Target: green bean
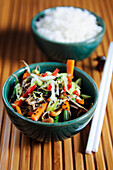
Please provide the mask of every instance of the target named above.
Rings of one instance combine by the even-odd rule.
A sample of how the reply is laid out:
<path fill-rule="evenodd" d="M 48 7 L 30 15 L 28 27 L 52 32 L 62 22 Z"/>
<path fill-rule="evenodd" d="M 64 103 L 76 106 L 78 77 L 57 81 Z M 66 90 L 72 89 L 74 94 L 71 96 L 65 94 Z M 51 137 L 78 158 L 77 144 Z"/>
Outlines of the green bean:
<path fill-rule="evenodd" d="M 16 78 L 14 88 L 12 96 L 13 98 L 16 93 L 16 88 L 15 87 L 18 83 L 17 79 Z"/>
<path fill-rule="evenodd" d="M 18 84 L 18 80 L 16 78 L 14 86 L 13 93 L 11 97 L 11 101 L 13 99 L 16 94 L 16 90 L 15 86 Z"/>
<path fill-rule="evenodd" d="M 84 98 L 82 99 L 87 99 L 91 98 L 91 96 L 83 94 L 81 94 L 80 97 Z"/>
<path fill-rule="evenodd" d="M 48 95 L 48 91 L 47 92 L 46 90 L 45 95 Z"/>
<path fill-rule="evenodd" d="M 67 121 L 69 118 L 69 114 L 67 110 L 64 110 L 63 115 L 64 121 Z"/>
<path fill-rule="evenodd" d="M 75 83 L 79 86 L 81 86 L 81 83 L 82 79 L 80 78 L 78 78 Z"/>
<path fill-rule="evenodd" d="M 57 115 L 54 119 L 54 123 L 57 123 L 59 120 L 59 115 Z"/>

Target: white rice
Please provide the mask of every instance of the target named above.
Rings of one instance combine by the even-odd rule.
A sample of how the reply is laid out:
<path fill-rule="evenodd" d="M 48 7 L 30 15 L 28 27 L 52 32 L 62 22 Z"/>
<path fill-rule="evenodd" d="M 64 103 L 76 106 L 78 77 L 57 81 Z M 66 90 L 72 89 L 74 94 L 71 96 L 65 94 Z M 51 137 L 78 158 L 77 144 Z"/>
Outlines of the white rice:
<path fill-rule="evenodd" d="M 38 32 L 45 37 L 51 40 L 53 40 L 59 42 L 66 42 L 64 43 L 73 42 L 80 42 L 84 41 L 93 37 L 97 34 L 102 30 L 102 27 L 98 26 L 96 22 L 96 17 L 88 11 L 86 10 L 82 10 L 78 8 L 70 7 L 57 7 L 56 10 L 51 10 L 47 11 L 45 16 L 38 21 L 36 23 L 36 27 Z"/>

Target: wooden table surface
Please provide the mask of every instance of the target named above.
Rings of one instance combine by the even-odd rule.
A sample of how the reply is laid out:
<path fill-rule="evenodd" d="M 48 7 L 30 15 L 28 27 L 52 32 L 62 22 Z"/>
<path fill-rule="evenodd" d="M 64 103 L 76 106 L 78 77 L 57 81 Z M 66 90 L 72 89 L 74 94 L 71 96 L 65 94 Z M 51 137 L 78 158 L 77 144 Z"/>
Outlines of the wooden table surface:
<path fill-rule="evenodd" d="M 29 169 L 38 170 L 53 170 L 74 170 L 72 169 L 81 170 L 93 170 L 97 169 L 102 170 L 113 170 L 113 102 L 113 78 L 112 80 L 108 100 L 103 126 L 98 152 L 96 153 L 92 153 L 91 155 L 85 154 L 85 150 L 89 132 L 90 124 L 89 124 L 79 133 L 73 137 L 63 141 L 52 143 L 53 142 L 45 143 L 40 143 L 28 138 L 18 131 L 14 126 L 9 119 L 3 106 L 1 94 L 3 85 L 8 76 L 19 68 L 20 68 L 24 65 L 19 61 L 23 59 L 29 64 L 37 62 L 44 62 L 49 61 L 47 57 L 37 48 L 32 37 L 30 25 L 32 17 L 37 13 L 42 10 L 46 8 L 57 6 L 65 6 L 65 5 L 85 8 L 97 13 L 99 15 L 104 19 L 106 26 L 106 32 L 103 40 L 94 53 L 88 58 L 83 61 L 77 62 L 77 67 L 83 70 L 89 74 L 95 81 L 99 87 L 100 82 L 102 73 L 98 72 L 95 68 L 98 62 L 92 60 L 98 56 L 107 56 L 108 47 L 111 40 L 113 42 L 113 0 L 47 0 L 0 0 L 0 85 L 1 83 L 0 90 L 0 170 L 31 170 Z"/>

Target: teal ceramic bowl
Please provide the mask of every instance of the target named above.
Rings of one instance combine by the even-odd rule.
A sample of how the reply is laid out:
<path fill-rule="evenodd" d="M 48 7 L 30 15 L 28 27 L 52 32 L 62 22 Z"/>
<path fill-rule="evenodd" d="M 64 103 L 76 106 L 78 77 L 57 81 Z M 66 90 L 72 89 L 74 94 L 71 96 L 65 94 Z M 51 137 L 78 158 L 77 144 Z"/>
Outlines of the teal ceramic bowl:
<path fill-rule="evenodd" d="M 47 55 L 50 60 L 62 61 L 66 61 L 68 59 L 73 59 L 77 61 L 82 60 L 87 57 L 91 55 L 91 54 L 96 48 L 100 43 L 101 42 L 104 35 L 105 29 L 105 25 L 103 19 L 95 14 L 95 13 L 88 11 L 92 14 L 97 18 L 97 24 L 102 27 L 102 31 L 92 38 L 82 42 L 76 43 L 63 43 L 50 40 L 39 34 L 39 33 L 36 28 L 35 23 L 35 22 L 40 20 L 40 18 L 44 17 L 48 11 L 57 9 L 56 8 L 50 8 L 42 11 L 37 14 L 32 20 L 31 24 L 31 28 L 32 30 L 33 36 L 38 47 Z M 84 10 L 86 9 L 81 9 Z"/>
<path fill-rule="evenodd" d="M 74 71 L 75 79 L 80 78 L 82 78 L 82 88 L 84 93 L 92 96 L 92 102 L 94 103 L 90 110 L 86 113 L 80 117 L 66 122 L 56 123 L 46 123 L 38 121 L 36 122 L 29 119 L 23 116 L 22 116 L 15 111 L 14 110 L 9 103 L 10 96 L 11 96 L 14 83 L 15 79 L 12 75 L 7 79 L 3 87 L 2 94 L 3 101 L 8 114 L 10 119 L 15 126 L 23 133 L 29 137 L 36 140 L 41 141 L 56 141 L 63 140 L 67 138 L 71 137 L 77 133 L 85 127 L 91 119 L 92 117 L 97 104 L 98 94 L 97 86 L 96 85 L 92 78 L 87 74 L 81 70 L 77 68 L 74 68 Z M 53 71 L 57 68 L 56 67 L 60 69 L 60 72 L 66 72 L 66 64 L 64 64 L 53 62 L 47 62 L 45 63 L 38 63 L 30 65 L 30 69 L 32 70 L 37 66 L 35 65 L 39 65 L 41 69 L 41 72 L 45 72 L 46 70 Z M 15 72 L 14 74 L 16 74 L 18 78 L 19 77 L 24 73 L 25 69 L 25 67 L 23 67 Z"/>

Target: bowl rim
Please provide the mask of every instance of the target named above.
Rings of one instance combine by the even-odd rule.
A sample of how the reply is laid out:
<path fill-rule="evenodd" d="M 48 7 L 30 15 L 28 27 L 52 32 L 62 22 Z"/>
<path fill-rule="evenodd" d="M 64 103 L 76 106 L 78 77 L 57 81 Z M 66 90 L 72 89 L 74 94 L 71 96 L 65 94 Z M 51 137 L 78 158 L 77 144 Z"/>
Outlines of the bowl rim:
<path fill-rule="evenodd" d="M 91 43 L 95 41 L 97 39 L 102 35 L 104 35 L 106 27 L 105 26 L 104 20 L 99 16 L 95 13 L 87 9 L 73 6 L 55 6 L 57 7 L 48 8 L 41 11 L 34 16 L 31 21 L 31 28 L 34 34 L 36 35 L 42 39 L 51 43 L 53 43 L 59 45 L 66 45 L 64 46 L 71 45 L 82 45 L 87 43 Z M 84 41 L 78 42 L 66 42 L 66 43 L 64 42 L 54 41 L 47 38 L 39 33 L 36 28 L 35 23 L 37 20 L 38 19 L 43 16 L 44 16 L 44 15 L 47 11 L 54 10 L 58 7 L 71 7 L 83 10 L 84 11 L 86 10 L 87 11 L 94 15 L 96 18 L 97 20 L 98 18 L 100 22 L 101 21 L 102 24 L 101 25 L 102 29 L 101 32 L 100 32 L 91 38 L 88 39 Z"/>
<path fill-rule="evenodd" d="M 15 78 L 11 75 L 13 74 L 17 74 L 21 72 L 21 73 L 26 70 L 26 67 L 23 67 L 19 69 L 10 75 L 5 82 L 2 89 L 2 99 L 7 108 L 12 112 L 18 117 L 30 123 L 31 123 L 44 126 L 54 126 L 52 127 L 59 126 L 63 126 L 71 124 L 76 123 L 79 121 L 83 120 L 85 118 L 90 114 L 91 114 L 92 111 L 95 110 L 97 104 L 98 98 L 98 89 L 95 82 L 94 81 L 87 73 L 83 71 L 78 68 L 74 67 L 74 70 L 85 76 L 90 82 L 94 86 L 95 92 L 95 100 L 92 107 L 91 106 L 90 110 L 81 116 L 75 119 L 64 122 L 54 123 L 49 123 L 38 121 L 34 121 L 23 116 L 17 113 L 11 106 L 8 100 L 8 98 L 6 94 L 5 90 L 8 86 L 8 82 L 12 81 L 10 80 Z M 66 67 L 66 64 L 57 62 L 42 62 L 38 63 L 30 64 L 29 67 L 31 67 L 35 68 L 37 64 L 38 65 L 40 66 L 42 65 L 46 66 L 51 64 L 52 65 L 57 65 L 61 66 Z"/>

